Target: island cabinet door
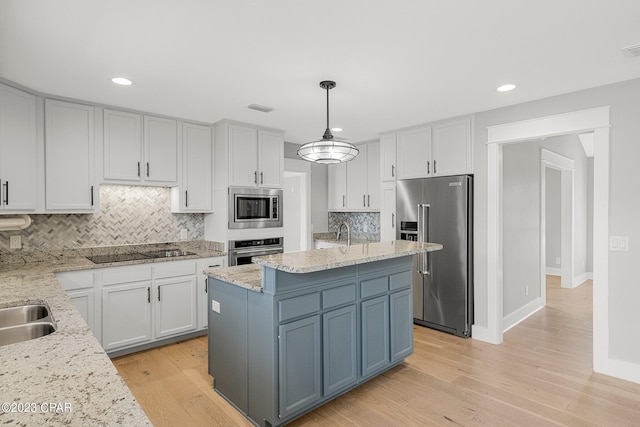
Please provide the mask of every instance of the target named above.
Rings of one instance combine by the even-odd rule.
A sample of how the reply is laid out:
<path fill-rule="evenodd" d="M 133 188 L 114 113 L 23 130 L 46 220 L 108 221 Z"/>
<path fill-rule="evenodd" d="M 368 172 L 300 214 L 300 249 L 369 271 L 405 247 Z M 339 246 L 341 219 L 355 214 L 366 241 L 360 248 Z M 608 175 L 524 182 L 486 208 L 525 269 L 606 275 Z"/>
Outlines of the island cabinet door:
<path fill-rule="evenodd" d="M 378 297 L 361 302 L 361 314 L 362 320 L 361 324 L 362 354 L 362 376 L 367 377 L 379 371 L 389 365 L 389 320 L 388 295 Z"/>
<path fill-rule="evenodd" d="M 321 399 L 321 349 L 320 316 L 317 315 L 279 326 L 279 417 L 282 419 L 311 404 Z"/>
<path fill-rule="evenodd" d="M 405 358 L 413 353 L 413 321 L 412 308 L 411 289 L 393 293 L 389 296 L 390 300 L 390 317 L 391 363 L 397 362 Z"/>
<path fill-rule="evenodd" d="M 357 345 L 356 322 L 356 306 L 352 305 L 323 314 L 323 395 L 328 396 L 342 390 L 356 383 L 357 379 Z"/>

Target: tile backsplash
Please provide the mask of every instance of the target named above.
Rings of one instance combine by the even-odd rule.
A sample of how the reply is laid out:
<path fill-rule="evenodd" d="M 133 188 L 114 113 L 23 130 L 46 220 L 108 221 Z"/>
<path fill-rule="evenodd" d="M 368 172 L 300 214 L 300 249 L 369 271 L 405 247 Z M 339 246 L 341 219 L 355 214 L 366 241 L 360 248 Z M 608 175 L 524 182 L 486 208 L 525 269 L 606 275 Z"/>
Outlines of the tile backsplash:
<path fill-rule="evenodd" d="M 180 240 L 180 229 L 188 229 L 188 240 L 202 240 L 204 236 L 204 214 L 174 214 L 170 212 L 170 188 L 102 185 L 100 189 L 100 211 L 96 214 L 75 214 L 31 215 L 32 223 L 26 230 L 0 232 L 0 252 L 9 252 L 9 236 L 22 235 L 22 250 L 36 250 L 68 249 L 105 246 L 135 244 L 158 243 Z"/>
<path fill-rule="evenodd" d="M 335 232 L 341 222 L 345 221 L 349 223 L 351 228 L 351 231 L 355 233 L 363 233 L 380 234 L 380 214 L 377 212 L 366 213 L 362 212 L 329 212 L 329 231 Z"/>

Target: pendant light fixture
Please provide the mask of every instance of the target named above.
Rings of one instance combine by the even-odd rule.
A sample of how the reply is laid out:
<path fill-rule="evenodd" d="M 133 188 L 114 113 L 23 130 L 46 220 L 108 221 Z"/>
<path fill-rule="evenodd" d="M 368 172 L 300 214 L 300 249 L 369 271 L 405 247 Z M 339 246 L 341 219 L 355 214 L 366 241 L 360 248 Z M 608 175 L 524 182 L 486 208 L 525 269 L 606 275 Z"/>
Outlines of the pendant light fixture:
<path fill-rule="evenodd" d="M 335 81 L 321 81 L 320 87 L 326 90 L 327 102 L 327 122 L 326 129 L 321 140 L 305 143 L 297 151 L 298 156 L 304 160 L 317 163 L 326 164 L 332 164 L 350 161 L 358 155 L 359 151 L 354 145 L 348 142 L 335 140 L 329 125 L 329 90 L 336 87 Z"/>

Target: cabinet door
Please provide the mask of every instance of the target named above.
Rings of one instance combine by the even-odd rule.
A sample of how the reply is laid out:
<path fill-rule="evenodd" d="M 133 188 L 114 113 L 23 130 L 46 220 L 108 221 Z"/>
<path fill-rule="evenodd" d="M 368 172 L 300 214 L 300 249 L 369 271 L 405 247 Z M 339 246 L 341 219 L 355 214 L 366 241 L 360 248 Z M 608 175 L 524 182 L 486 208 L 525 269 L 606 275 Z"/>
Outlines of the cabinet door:
<path fill-rule="evenodd" d="M 356 383 L 357 377 L 357 344 L 356 321 L 356 306 L 352 305 L 323 314 L 323 395 L 328 396 L 344 389 Z"/>
<path fill-rule="evenodd" d="M 433 169 L 431 162 L 431 126 L 418 128 L 399 132 L 397 135 L 397 147 L 398 179 L 418 178 L 431 176 Z"/>
<path fill-rule="evenodd" d="M 380 139 L 380 173 L 382 181 L 386 181 L 395 180 L 397 175 L 396 156 L 396 134 L 383 135 Z"/>
<path fill-rule="evenodd" d="M 279 417 L 283 418 L 305 407 L 321 398 L 321 351 L 320 316 L 316 315 L 283 325 L 279 325 Z"/>
<path fill-rule="evenodd" d="M 380 212 L 380 235 L 381 241 L 387 241 L 396 240 L 396 183 L 392 181 L 388 182 L 384 182 L 382 186 L 382 204 Z"/>
<path fill-rule="evenodd" d="M 390 300 L 390 332 L 391 354 L 391 364 L 400 361 L 413 353 L 413 325 L 412 306 L 411 289 L 393 293 L 389 296 Z"/>
<path fill-rule="evenodd" d="M 358 146 L 359 150 L 359 154 L 352 160 L 346 163 L 346 181 L 347 209 L 350 211 L 362 211 L 367 209 L 367 160 L 368 146 L 365 144 Z"/>
<path fill-rule="evenodd" d="M 99 341 L 101 341 L 99 331 L 96 327 L 97 325 L 96 320 L 95 291 L 92 289 L 85 289 L 81 290 L 77 290 L 66 292 L 74 305 Z"/>
<path fill-rule="evenodd" d="M 0 210 L 12 212 L 21 211 L 27 212 L 36 210 L 38 197 L 37 178 L 42 176 L 38 171 L 37 164 L 38 156 L 36 132 L 36 97 L 25 92 L 0 84 L 0 183 L 2 187 L 0 202 Z"/>
<path fill-rule="evenodd" d="M 381 184 L 380 175 L 380 142 L 372 142 L 367 144 L 367 210 L 380 210 L 380 182 Z"/>
<path fill-rule="evenodd" d="M 330 210 L 343 211 L 347 209 L 346 199 L 347 183 L 347 163 L 341 163 L 339 164 L 334 164 L 328 165 L 328 209 Z"/>
<path fill-rule="evenodd" d="M 361 337 L 362 341 L 361 352 L 362 361 L 361 365 L 362 369 L 362 376 L 365 377 L 372 375 L 389 364 L 389 319 L 388 296 L 385 295 L 361 302 Z"/>
<path fill-rule="evenodd" d="M 259 178 L 259 186 L 266 187 L 274 187 L 281 188 L 283 185 L 284 163 L 284 139 L 283 134 L 270 131 L 258 130 L 259 143 L 258 164 Z"/>
<path fill-rule="evenodd" d="M 139 282 L 130 284 L 116 285 L 104 287 L 102 293 L 103 315 L 103 348 L 106 350 L 127 347 L 151 341 L 151 282 Z"/>
<path fill-rule="evenodd" d="M 473 173 L 472 172 L 471 118 L 467 118 L 459 120 L 446 122 L 433 125 L 432 157 L 433 159 L 433 172 L 435 176 L 444 176 Z"/>
<path fill-rule="evenodd" d="M 129 181 L 140 181 L 142 173 L 142 115 L 104 109 L 104 157 L 103 161 L 104 167 L 104 180 Z"/>
<path fill-rule="evenodd" d="M 207 280 L 207 276 L 202 273 L 206 268 L 221 267 L 225 267 L 224 257 L 214 257 L 216 258 L 211 258 L 200 260 L 198 264 L 197 275 L 198 284 L 197 295 L 199 300 L 198 305 L 198 328 L 200 329 L 207 328 L 208 324 L 208 309 L 209 311 L 208 298 L 209 288 Z"/>
<path fill-rule="evenodd" d="M 257 186 L 258 182 L 257 157 L 258 134 L 256 129 L 230 124 L 229 127 L 229 185 L 234 186 Z"/>
<path fill-rule="evenodd" d="M 213 212 L 213 147 L 210 127 L 185 123 L 183 125 L 183 171 L 182 194 L 184 197 L 181 210 L 187 212 Z"/>
<path fill-rule="evenodd" d="M 173 183 L 177 183 L 178 171 L 178 157 L 177 124 L 175 120 L 149 116 L 144 116 L 144 146 L 145 160 L 143 177 L 145 181 L 154 182 Z"/>
<path fill-rule="evenodd" d="M 47 99 L 45 103 L 45 159 L 46 181 L 46 209 L 51 211 L 62 210 L 69 212 L 92 212 L 94 208 L 94 199 L 97 195 L 97 187 L 94 193 L 94 107 Z"/>
<path fill-rule="evenodd" d="M 155 338 L 161 338 L 191 331 L 196 329 L 197 324 L 196 317 L 197 310 L 196 305 L 196 281 L 195 277 L 184 277 L 186 278 L 175 279 L 155 280 L 156 296 L 155 311 L 155 321 L 156 325 L 155 334 Z"/>

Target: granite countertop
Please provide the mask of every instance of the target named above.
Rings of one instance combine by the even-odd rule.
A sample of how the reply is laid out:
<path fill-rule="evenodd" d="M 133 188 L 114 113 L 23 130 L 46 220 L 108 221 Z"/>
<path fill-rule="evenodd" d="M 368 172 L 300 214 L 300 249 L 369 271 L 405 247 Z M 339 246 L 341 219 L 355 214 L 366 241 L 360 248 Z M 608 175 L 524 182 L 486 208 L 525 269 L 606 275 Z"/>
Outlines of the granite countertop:
<path fill-rule="evenodd" d="M 91 250 L 61 251 L 54 253 L 4 256 L 0 265 L 0 308 L 32 303 L 48 303 L 57 326 L 57 331 L 44 337 L 0 347 L 0 403 L 16 404 L 8 412 L 4 405 L 0 410 L 0 425 L 151 425 L 147 417 L 118 373 L 111 361 L 54 275 L 56 272 L 100 268 L 139 263 L 131 262 L 104 264 L 95 264 L 77 254 L 83 251 L 104 253 L 104 247 Z M 177 260 L 224 255 L 224 253 L 201 245 L 194 256 L 168 259 Z M 19 404 L 27 405 L 36 412 L 26 412 Z M 128 246 L 110 249 L 115 251 L 132 249 Z M 166 262 L 166 259 L 154 259 L 143 262 Z M 143 245 L 137 245 L 153 251 L 157 248 Z"/>
<path fill-rule="evenodd" d="M 262 292 L 262 266 L 268 267 L 292 273 L 307 273 L 331 269 L 421 253 L 426 252 L 441 250 L 443 245 L 435 243 L 422 243 L 400 240 L 392 241 L 369 243 L 338 247 L 256 257 L 252 259 L 254 264 L 241 266 L 210 269 L 205 269 L 204 273 L 214 278 L 257 292 Z"/>

